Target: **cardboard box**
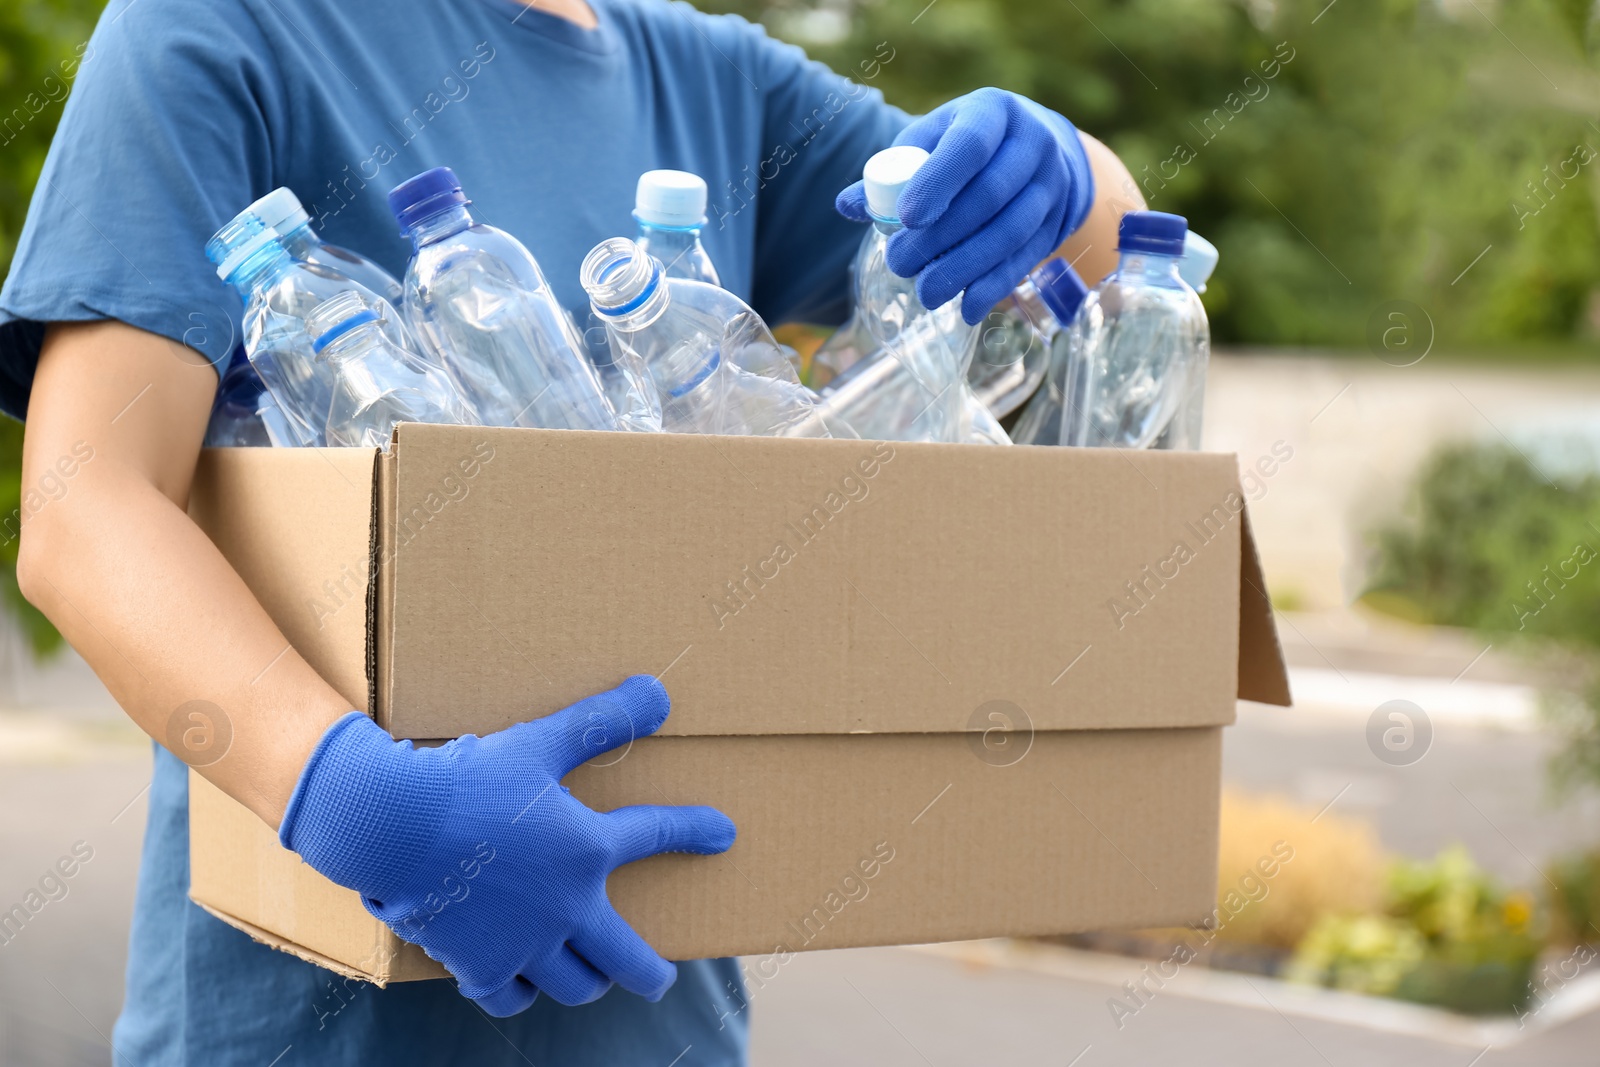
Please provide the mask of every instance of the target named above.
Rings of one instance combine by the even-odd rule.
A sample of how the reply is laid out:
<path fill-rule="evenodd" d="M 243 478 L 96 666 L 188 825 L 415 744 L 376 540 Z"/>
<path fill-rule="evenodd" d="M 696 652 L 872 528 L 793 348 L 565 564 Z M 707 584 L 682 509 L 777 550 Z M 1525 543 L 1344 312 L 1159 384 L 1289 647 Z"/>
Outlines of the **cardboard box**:
<path fill-rule="evenodd" d="M 1286 705 L 1287 682 L 1232 455 L 617 434 L 404 425 L 386 455 L 364 450 L 207 450 L 200 463 L 191 511 L 310 664 L 399 738 L 441 739 L 539 717 L 640 671 L 661 676 L 675 703 L 663 730 L 583 767 L 567 781 L 577 796 L 601 810 L 632 803 L 708 803 L 727 811 L 741 831 L 726 857 L 660 856 L 616 871 L 608 888 L 619 911 L 669 959 L 753 954 L 758 976 L 799 950 L 1205 921 L 1215 905 L 1221 728 L 1234 720 L 1236 697 Z M 322 880 L 243 807 L 191 775 L 192 899 L 253 936 L 338 971 L 382 982 L 441 976 L 439 966 L 366 914 L 354 894 Z"/>

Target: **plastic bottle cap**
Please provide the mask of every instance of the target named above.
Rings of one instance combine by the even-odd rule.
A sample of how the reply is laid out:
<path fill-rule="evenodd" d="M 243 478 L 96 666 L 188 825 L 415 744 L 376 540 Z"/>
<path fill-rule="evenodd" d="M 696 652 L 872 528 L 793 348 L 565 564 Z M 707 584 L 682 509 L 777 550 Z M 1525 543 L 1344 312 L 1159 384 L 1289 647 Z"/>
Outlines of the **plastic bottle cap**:
<path fill-rule="evenodd" d="M 898 198 L 905 186 L 929 158 L 929 154 L 924 148 L 906 145 L 894 147 L 878 152 L 867 161 L 863 171 L 863 180 L 868 210 L 873 217 L 890 222 L 899 220 Z"/>
<path fill-rule="evenodd" d="M 288 234 L 309 221 L 309 215 L 296 195 L 286 187 L 278 187 L 250 205 L 245 210 L 257 216 L 266 227 L 276 230 L 279 234 Z"/>
<path fill-rule="evenodd" d="M 1030 277 L 1042 300 L 1062 327 L 1068 326 L 1075 317 L 1087 293 L 1087 288 L 1074 269 L 1063 259 L 1058 256 L 1048 260 L 1033 272 Z"/>
<path fill-rule="evenodd" d="M 1186 234 L 1183 254 L 1178 265 L 1179 275 L 1198 293 L 1205 292 L 1207 282 L 1219 262 L 1219 251 L 1212 243 L 1191 230 Z"/>
<path fill-rule="evenodd" d="M 1118 249 L 1124 251 L 1165 255 L 1177 257 L 1183 256 L 1187 222 L 1183 216 L 1163 212 L 1137 211 L 1124 214 L 1120 222 Z"/>
<path fill-rule="evenodd" d="M 388 193 L 388 202 L 391 212 L 400 224 L 402 235 L 408 234 L 415 224 L 454 205 L 465 205 L 470 203 L 463 193 L 461 185 L 453 171 L 447 167 L 436 167 L 418 174 L 395 187 Z"/>
<path fill-rule="evenodd" d="M 654 226 L 689 228 L 705 224 L 708 195 L 706 182 L 697 175 L 683 171 L 662 169 L 645 172 L 638 179 L 634 217 L 641 222 Z"/>

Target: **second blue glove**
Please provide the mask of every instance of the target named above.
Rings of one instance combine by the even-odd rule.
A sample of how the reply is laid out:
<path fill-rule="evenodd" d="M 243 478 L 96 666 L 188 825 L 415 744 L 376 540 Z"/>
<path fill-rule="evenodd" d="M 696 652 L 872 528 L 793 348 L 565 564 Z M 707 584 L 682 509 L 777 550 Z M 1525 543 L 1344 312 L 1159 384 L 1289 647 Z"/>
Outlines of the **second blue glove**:
<path fill-rule="evenodd" d="M 642 806 L 597 813 L 571 796 L 559 781 L 580 764 L 659 728 L 670 709 L 665 689 L 653 677 L 639 676 L 550 716 L 482 737 L 469 735 L 432 749 L 395 741 L 367 716 L 354 711 L 329 727 L 304 768 L 280 826 L 280 841 L 332 881 L 359 891 L 368 910 L 452 971 L 463 993 L 493 1015 L 508 1016 L 529 1007 L 540 989 L 568 1006 L 595 1000 L 615 984 L 657 1001 L 677 977 L 674 965 L 661 958 L 613 909 L 606 894 L 606 877 L 618 866 L 663 852 L 720 853 L 731 847 L 736 831 L 728 817 L 711 808 Z"/>
<path fill-rule="evenodd" d="M 988 87 L 952 100 L 908 125 L 895 139 L 895 144 L 920 146 L 932 154 L 899 196 L 900 221 L 905 229 L 889 240 L 887 264 L 897 275 L 917 278 L 917 293 L 925 307 L 938 307 L 964 292 L 961 313 L 968 324 L 976 324 L 1030 272 L 1082 224 L 1094 200 L 1093 176 L 1077 130 L 1064 117 L 1015 93 Z M 859 181 L 843 190 L 836 199 L 839 212 L 855 221 L 868 221 L 864 191 Z"/>

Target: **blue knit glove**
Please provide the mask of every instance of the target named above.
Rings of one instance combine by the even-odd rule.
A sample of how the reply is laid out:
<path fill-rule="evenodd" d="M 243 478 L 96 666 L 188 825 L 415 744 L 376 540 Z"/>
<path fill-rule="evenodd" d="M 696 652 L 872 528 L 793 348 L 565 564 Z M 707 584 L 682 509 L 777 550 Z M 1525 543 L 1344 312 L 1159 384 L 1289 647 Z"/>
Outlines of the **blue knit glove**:
<path fill-rule="evenodd" d="M 540 989 L 565 1005 L 591 1002 L 615 984 L 653 1001 L 661 998 L 674 981 L 677 969 L 658 955 L 613 909 L 605 892 L 608 873 L 620 865 L 663 852 L 720 853 L 731 847 L 736 831 L 729 818 L 709 807 L 638 806 L 601 814 L 576 801 L 559 781 L 579 764 L 658 729 L 668 714 L 670 700 L 658 680 L 636 675 L 619 686 L 544 718 L 482 737 L 468 735 L 433 749 L 395 741 L 367 716 L 353 711 L 329 727 L 302 772 L 280 827 L 280 841 L 333 882 L 357 890 L 371 913 L 447 967 L 466 996 L 494 1016 L 509 1016 L 530 1007 Z"/>
<path fill-rule="evenodd" d="M 987 87 L 951 101 L 909 124 L 896 138 L 895 145 L 916 145 L 932 154 L 899 195 L 900 220 L 906 229 L 889 239 L 887 265 L 900 277 L 917 277 L 917 294 L 924 305 L 934 309 L 965 291 L 961 309 L 966 323 L 976 324 L 1037 265 L 1083 223 L 1094 200 L 1094 182 L 1086 154 L 1075 127 L 1063 117 L 1018 94 Z M 836 210 L 856 222 L 869 221 L 863 185 L 858 181 L 837 195 Z"/>

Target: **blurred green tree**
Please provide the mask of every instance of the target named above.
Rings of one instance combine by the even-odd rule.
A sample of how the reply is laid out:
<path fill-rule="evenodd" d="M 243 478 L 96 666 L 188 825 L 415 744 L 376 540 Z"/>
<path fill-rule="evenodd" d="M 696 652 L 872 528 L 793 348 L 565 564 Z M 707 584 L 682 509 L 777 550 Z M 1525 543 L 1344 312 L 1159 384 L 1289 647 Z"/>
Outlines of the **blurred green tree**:
<path fill-rule="evenodd" d="M 1222 249 L 1221 266 L 1206 296 L 1216 339 L 1231 343 L 1364 346 L 1373 313 L 1388 300 L 1411 300 L 1427 310 L 1441 343 L 1457 347 L 1587 338 L 1591 297 L 1600 282 L 1600 238 L 1595 215 L 1600 129 L 1590 122 L 1600 87 L 1587 58 L 1592 34 L 1589 0 L 1364 0 L 1067 0 L 704 0 L 703 6 L 742 13 L 860 79 L 859 63 L 885 41 L 894 54 L 871 81 L 892 101 L 915 112 L 982 85 L 999 85 L 1037 98 L 1109 143 L 1128 164 L 1152 208 L 1182 212 Z"/>
<path fill-rule="evenodd" d="M 0 278 L 8 269 L 31 197 L 80 55 L 104 0 L 13 0 L 0 6 Z M 0 598 L 15 613 L 36 653 L 45 654 L 60 647 L 61 638 L 47 620 L 22 598 L 14 580 L 21 493 L 20 472 L 22 434 L 20 424 L 0 415 Z"/>

